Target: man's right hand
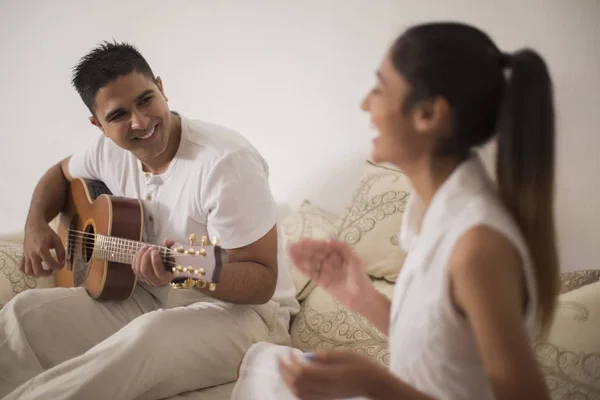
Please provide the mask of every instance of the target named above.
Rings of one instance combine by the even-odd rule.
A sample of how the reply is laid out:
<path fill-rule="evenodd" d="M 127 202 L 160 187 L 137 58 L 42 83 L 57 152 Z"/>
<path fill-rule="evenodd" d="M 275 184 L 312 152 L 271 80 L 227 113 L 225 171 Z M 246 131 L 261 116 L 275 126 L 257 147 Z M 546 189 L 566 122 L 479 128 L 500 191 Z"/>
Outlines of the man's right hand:
<path fill-rule="evenodd" d="M 23 250 L 23 255 L 21 259 L 20 266 L 21 270 L 27 275 L 37 277 L 48 276 L 52 274 L 54 270 L 60 269 L 64 265 L 65 259 L 65 251 L 59 236 L 44 220 L 35 220 L 28 222 L 25 228 L 25 234 Z M 55 249 L 57 260 L 53 257 L 50 250 Z M 43 268 L 42 261 L 45 265 L 46 269 Z"/>

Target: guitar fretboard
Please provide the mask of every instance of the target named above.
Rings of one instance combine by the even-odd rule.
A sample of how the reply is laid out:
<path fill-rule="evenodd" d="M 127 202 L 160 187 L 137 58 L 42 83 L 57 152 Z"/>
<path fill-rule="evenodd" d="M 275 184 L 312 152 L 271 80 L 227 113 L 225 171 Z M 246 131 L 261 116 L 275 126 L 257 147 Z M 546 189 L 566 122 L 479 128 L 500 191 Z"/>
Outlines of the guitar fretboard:
<path fill-rule="evenodd" d="M 135 254 L 143 247 L 149 244 L 137 241 L 97 234 L 94 237 L 94 258 L 114 262 L 128 264 L 132 264 Z M 156 247 L 164 263 L 166 260 L 169 249 L 163 246 L 151 246 Z M 88 243 L 91 244 L 90 240 L 87 239 Z"/>

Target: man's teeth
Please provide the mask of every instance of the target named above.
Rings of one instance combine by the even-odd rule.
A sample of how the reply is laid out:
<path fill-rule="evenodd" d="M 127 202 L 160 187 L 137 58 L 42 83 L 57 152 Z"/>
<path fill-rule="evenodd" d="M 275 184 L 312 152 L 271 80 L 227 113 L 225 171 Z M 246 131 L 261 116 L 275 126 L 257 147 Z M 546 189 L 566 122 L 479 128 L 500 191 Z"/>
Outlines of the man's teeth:
<path fill-rule="evenodd" d="M 137 138 L 143 140 L 150 138 L 153 134 L 155 130 L 155 127 L 153 127 L 151 131 L 147 134 L 143 136 Z"/>

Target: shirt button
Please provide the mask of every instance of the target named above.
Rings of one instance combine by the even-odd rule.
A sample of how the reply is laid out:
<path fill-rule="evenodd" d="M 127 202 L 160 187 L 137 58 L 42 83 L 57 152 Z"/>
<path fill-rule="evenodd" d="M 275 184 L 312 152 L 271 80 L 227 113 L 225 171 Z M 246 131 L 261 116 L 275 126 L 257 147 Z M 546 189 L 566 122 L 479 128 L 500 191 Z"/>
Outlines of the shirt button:
<path fill-rule="evenodd" d="M 154 221 L 154 219 L 152 215 L 149 216 L 149 221 L 152 222 Z"/>
<path fill-rule="evenodd" d="M 146 178 L 150 178 L 151 176 L 151 174 L 149 173 L 147 173 L 145 174 Z"/>
<path fill-rule="evenodd" d="M 147 195 L 146 199 L 147 197 L 147 200 L 151 201 L 152 200 L 152 196 L 151 195 Z"/>

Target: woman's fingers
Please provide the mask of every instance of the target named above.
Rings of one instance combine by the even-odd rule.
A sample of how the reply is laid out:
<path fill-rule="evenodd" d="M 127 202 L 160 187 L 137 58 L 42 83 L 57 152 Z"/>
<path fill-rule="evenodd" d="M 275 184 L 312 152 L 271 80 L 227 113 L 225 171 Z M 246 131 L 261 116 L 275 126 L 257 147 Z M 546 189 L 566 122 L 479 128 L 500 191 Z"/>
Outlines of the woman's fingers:
<path fill-rule="evenodd" d="M 343 273 L 344 265 L 346 261 L 339 247 L 332 241 L 318 241 L 310 239 L 305 239 L 290 245 L 288 251 L 296 268 L 306 275 L 312 280 L 320 284 L 328 285 L 335 282 L 339 277 L 340 273 Z"/>

